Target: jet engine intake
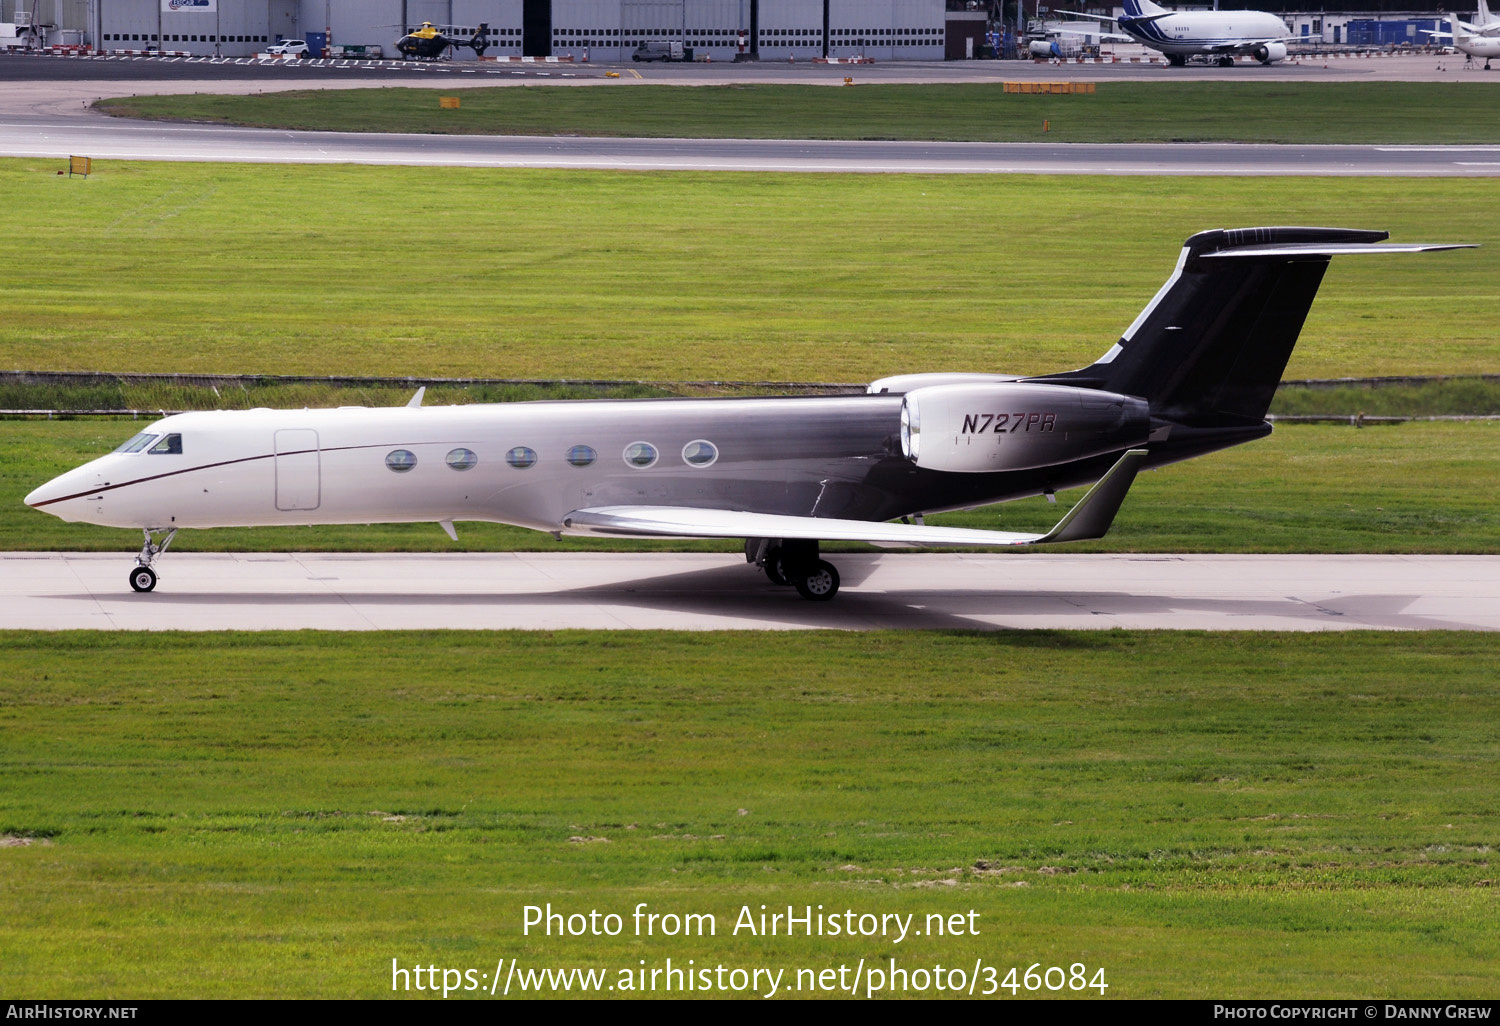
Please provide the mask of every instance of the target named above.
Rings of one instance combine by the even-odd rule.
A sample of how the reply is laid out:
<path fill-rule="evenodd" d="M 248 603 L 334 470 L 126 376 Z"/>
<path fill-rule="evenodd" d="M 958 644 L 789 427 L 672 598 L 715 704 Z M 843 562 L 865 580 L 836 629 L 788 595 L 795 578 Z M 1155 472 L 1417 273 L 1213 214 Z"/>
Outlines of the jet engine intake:
<path fill-rule="evenodd" d="M 1286 58 L 1288 51 L 1286 45 L 1280 42 L 1269 42 L 1256 49 L 1254 53 L 1255 58 L 1262 63 L 1268 65 Z"/>
<path fill-rule="evenodd" d="M 914 390 L 904 395 L 900 424 L 901 454 L 921 468 L 947 472 L 980 473 L 1033 469 L 1144 445 L 1150 430 L 1149 404 L 1143 399 L 1096 390 L 1016 381 L 1012 383 L 935 385 Z"/>

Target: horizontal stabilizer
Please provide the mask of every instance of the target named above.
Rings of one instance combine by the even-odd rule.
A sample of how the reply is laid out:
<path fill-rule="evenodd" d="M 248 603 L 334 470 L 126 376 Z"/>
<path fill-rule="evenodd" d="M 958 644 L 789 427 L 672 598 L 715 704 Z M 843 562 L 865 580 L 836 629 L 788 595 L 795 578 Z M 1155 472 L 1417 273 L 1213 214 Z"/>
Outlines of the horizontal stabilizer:
<path fill-rule="evenodd" d="M 1332 257 L 1336 255 L 1382 253 L 1407 253 L 1450 250 L 1462 248 L 1475 248 L 1474 244 L 1373 243 L 1372 243 L 1297 243 L 1280 245 L 1251 245 L 1230 247 L 1200 254 L 1202 259 L 1236 258 L 1263 259 Z"/>
<path fill-rule="evenodd" d="M 562 527 L 566 533 L 617 536 L 695 538 L 768 538 L 800 540 L 879 542 L 926 546 L 1002 547 L 1095 539 L 1106 534 L 1146 455 L 1146 450 L 1129 450 L 1049 532 L 1042 535 L 900 523 L 862 521 L 686 507 L 648 506 L 612 506 L 577 510 L 565 516 Z"/>

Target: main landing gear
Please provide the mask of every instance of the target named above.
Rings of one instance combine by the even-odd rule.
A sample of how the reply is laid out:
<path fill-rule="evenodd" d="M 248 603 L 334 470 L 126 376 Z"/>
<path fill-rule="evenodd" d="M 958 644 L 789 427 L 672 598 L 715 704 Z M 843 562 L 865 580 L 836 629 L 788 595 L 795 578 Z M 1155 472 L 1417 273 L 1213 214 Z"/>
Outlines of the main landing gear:
<path fill-rule="evenodd" d="M 136 560 L 136 566 L 130 572 L 129 581 L 133 590 L 139 593 L 145 593 L 153 590 L 157 582 L 157 576 L 151 564 L 167 550 L 175 536 L 177 528 L 167 530 L 159 544 L 155 542 L 152 529 L 142 527 L 144 539 L 143 547 Z"/>
<path fill-rule="evenodd" d="M 781 586 L 792 585 L 804 599 L 812 601 L 829 601 L 837 594 L 840 584 L 839 572 L 832 564 L 819 558 L 818 542 L 814 540 L 782 540 L 750 539 L 746 546 L 746 559 L 762 569 L 771 583 Z"/>

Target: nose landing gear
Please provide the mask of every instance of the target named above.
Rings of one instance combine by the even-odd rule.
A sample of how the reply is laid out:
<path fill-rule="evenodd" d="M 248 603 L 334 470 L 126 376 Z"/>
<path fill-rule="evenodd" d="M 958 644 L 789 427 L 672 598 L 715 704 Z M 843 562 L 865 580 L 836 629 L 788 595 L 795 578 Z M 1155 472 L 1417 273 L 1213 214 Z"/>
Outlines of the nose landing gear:
<path fill-rule="evenodd" d="M 142 528 L 144 539 L 143 547 L 129 576 L 130 585 L 135 592 L 146 593 L 153 590 L 157 582 L 157 576 L 151 565 L 155 559 L 163 555 L 174 539 L 177 529 L 173 528 L 166 531 L 160 543 L 155 542 L 152 529 Z"/>

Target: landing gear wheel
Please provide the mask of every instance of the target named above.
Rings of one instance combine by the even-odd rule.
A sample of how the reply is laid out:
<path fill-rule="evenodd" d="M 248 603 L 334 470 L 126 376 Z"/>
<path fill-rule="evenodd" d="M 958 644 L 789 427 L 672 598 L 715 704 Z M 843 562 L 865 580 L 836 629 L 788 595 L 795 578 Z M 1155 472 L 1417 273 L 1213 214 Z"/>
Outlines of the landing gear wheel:
<path fill-rule="evenodd" d="M 787 576 L 782 561 L 782 557 L 779 552 L 773 552 L 767 556 L 763 569 L 768 579 L 773 585 L 784 586 L 792 583 Z"/>
<path fill-rule="evenodd" d="M 813 601 L 829 601 L 835 596 L 839 588 L 839 576 L 835 566 L 823 560 L 817 560 L 798 569 L 792 576 L 792 580 L 799 594 L 805 599 Z"/>
<path fill-rule="evenodd" d="M 139 593 L 145 593 L 153 590 L 157 582 L 157 576 L 151 568 L 146 566 L 136 566 L 130 573 L 130 584 L 133 590 Z"/>

